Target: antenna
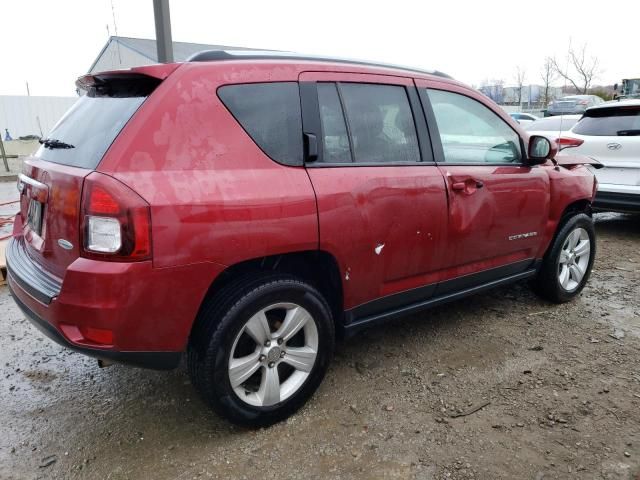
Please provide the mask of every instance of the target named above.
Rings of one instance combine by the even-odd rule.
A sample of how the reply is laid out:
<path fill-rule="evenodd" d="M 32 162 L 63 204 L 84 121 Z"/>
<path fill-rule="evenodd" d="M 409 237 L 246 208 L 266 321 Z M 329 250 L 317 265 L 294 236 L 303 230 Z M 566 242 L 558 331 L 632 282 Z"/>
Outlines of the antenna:
<path fill-rule="evenodd" d="M 572 39 L 570 35 L 569 40 L 569 45 L 567 53 L 566 60 L 565 73 L 568 75 L 569 62 L 569 58 L 571 50 Z M 564 115 L 560 114 L 560 121 L 559 128 L 558 137 L 559 139 L 562 135 L 562 126 L 564 118 L 563 119 Z M 563 94 L 565 90 L 566 92 L 567 84 L 567 78 L 568 77 L 564 76 L 564 79 Z M 558 145 L 558 150 L 560 153 L 560 145 Z"/>
<path fill-rule="evenodd" d="M 113 0 L 111 0 L 112 18 L 113 16 L 114 30 L 115 36 L 118 37 L 118 33 L 117 26 L 115 11 Z M 122 64 L 120 49 L 120 45 L 119 41 L 116 41 L 116 45 L 118 56 L 119 65 L 121 66 Z"/>

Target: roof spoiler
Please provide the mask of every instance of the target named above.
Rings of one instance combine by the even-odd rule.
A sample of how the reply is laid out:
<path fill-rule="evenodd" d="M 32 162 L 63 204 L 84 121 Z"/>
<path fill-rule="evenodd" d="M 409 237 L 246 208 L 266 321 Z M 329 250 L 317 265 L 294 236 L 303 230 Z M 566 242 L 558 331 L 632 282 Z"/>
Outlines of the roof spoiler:
<path fill-rule="evenodd" d="M 97 73 L 89 73 L 79 77 L 76 81 L 76 86 L 80 89 L 87 91 L 93 87 L 98 87 L 107 83 L 115 81 L 128 81 L 133 82 L 137 81 L 154 80 L 158 84 L 176 70 L 180 64 L 176 63 L 170 64 L 160 64 L 136 67 L 130 69 L 106 71 Z"/>

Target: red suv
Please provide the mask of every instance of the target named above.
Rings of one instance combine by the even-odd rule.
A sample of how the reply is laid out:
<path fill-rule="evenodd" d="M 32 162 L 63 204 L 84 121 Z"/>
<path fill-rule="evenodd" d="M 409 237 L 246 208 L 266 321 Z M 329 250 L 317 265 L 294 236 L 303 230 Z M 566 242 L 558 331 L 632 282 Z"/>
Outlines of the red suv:
<path fill-rule="evenodd" d="M 77 84 L 86 91 L 26 162 L 18 183 L 22 204 L 7 251 L 9 282 L 15 301 L 35 325 L 60 344 L 102 360 L 163 369 L 175 368 L 185 352 L 192 381 L 213 409 L 234 422 L 262 426 L 285 418 L 302 405 L 320 384 L 331 358 L 335 339 L 365 327 L 514 281 L 529 279 L 537 292 L 553 302 L 566 302 L 583 290 L 596 252 L 590 206 L 597 186 L 582 157 L 555 158 L 557 148 L 543 137 L 529 137 L 510 117 L 486 97 L 443 74 L 382 65 L 269 53 L 212 51 L 199 54 L 186 63 L 149 66 L 82 77 Z"/>

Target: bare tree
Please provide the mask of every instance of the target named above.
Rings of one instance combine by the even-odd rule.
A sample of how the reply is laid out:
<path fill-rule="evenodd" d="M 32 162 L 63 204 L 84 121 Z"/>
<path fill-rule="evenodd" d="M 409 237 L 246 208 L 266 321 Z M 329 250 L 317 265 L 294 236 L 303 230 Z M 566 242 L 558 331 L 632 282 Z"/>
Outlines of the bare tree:
<path fill-rule="evenodd" d="M 591 56 L 587 57 L 587 45 L 585 44 L 579 49 L 570 48 L 568 54 L 568 68 L 563 68 L 554 56 L 552 59 L 553 68 L 558 74 L 572 84 L 579 93 L 586 94 L 594 79 L 596 79 L 600 72 L 599 67 L 599 61 L 597 57 Z"/>
<path fill-rule="evenodd" d="M 547 105 L 551 99 L 551 83 L 557 78 L 557 73 L 554 68 L 553 58 L 546 57 L 544 61 L 540 75 L 543 83 L 543 87 L 542 98 L 540 99 L 544 106 L 548 106 Z"/>
<path fill-rule="evenodd" d="M 517 66 L 516 69 L 516 77 L 515 75 L 517 93 L 518 101 L 518 105 L 521 105 L 522 97 L 522 90 L 526 75 L 526 70 L 519 66 Z"/>

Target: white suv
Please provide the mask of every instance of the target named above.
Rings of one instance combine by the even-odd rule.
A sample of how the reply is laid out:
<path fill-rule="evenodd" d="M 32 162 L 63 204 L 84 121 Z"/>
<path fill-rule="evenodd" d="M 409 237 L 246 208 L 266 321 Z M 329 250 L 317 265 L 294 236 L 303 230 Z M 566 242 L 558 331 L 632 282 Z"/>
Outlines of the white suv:
<path fill-rule="evenodd" d="M 601 162 L 605 167 L 594 172 L 599 183 L 594 208 L 607 211 L 632 212 L 640 212 L 640 99 L 609 102 L 589 108 L 571 130 L 557 140 L 562 149 L 571 147 L 571 152 L 592 157 Z"/>

